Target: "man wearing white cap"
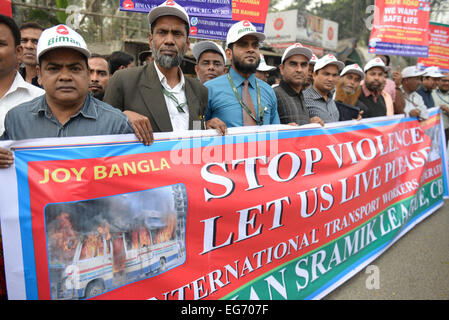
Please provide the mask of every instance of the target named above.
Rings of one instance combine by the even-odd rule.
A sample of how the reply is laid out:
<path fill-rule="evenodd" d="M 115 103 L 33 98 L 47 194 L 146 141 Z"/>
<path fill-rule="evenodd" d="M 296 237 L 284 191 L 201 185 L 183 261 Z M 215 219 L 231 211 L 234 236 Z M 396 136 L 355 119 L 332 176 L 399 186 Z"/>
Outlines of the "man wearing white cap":
<path fill-rule="evenodd" d="M 202 41 L 195 44 L 192 51 L 197 63 L 195 66 L 195 71 L 200 82 L 204 83 L 217 77 L 225 73 L 225 68 L 226 56 L 224 50 L 216 43 L 212 41 Z"/>
<path fill-rule="evenodd" d="M 299 125 L 307 124 L 312 122 L 316 123 L 325 124 L 319 117 L 310 118 L 309 113 L 304 102 L 303 91 L 305 88 L 309 65 L 309 61 L 312 56 L 312 51 L 299 43 L 295 43 L 285 50 L 281 59 L 280 70 L 282 77 L 279 85 L 274 90 L 276 94 L 278 102 L 278 112 L 280 120 L 282 124 Z"/>
<path fill-rule="evenodd" d="M 45 94 L 15 107 L 8 112 L 5 119 L 5 131 L 0 139 L 7 140 L 18 140 L 35 138 L 117 134 L 134 133 L 125 115 L 118 110 L 92 97 L 88 92 L 89 76 L 88 60 L 90 53 L 83 38 L 68 26 L 58 25 L 43 31 L 37 46 L 37 56 L 39 80 L 45 90 Z M 0 166 L 12 164 L 3 156 L 3 163 L 0 151 Z"/>
<path fill-rule="evenodd" d="M 346 120 L 357 119 L 360 110 L 366 109 L 365 105 L 358 101 L 362 91 L 360 84 L 366 75 L 358 64 L 352 64 L 345 67 L 340 74 L 340 79 L 337 84 L 334 99 L 335 100 L 340 113 L 340 120 Z"/>
<path fill-rule="evenodd" d="M 420 119 L 427 119 L 429 114 L 429 113 L 423 99 L 416 91 L 421 83 L 420 77 L 425 73 L 425 71 L 421 71 L 415 66 L 410 66 L 402 69 L 402 84 L 401 88 L 405 99 L 405 103 L 404 113 L 408 116 L 413 117 L 417 117 Z"/>
<path fill-rule="evenodd" d="M 438 67 L 429 67 L 424 70 L 425 72 L 421 78 L 421 85 L 417 91 L 417 93 L 421 95 L 427 108 L 433 108 L 435 105 L 432 95 L 433 90 L 437 88 L 437 82 L 439 78 L 443 77 Z"/>
<path fill-rule="evenodd" d="M 367 62 L 364 68 L 365 78 L 362 87 L 362 91 L 358 101 L 365 106 L 365 107 L 362 117 L 365 118 L 376 117 L 390 115 L 394 114 L 392 98 L 388 94 L 388 108 L 385 97 L 388 93 L 382 93 L 386 83 L 386 76 L 387 68 L 381 57 L 377 57 Z"/>
<path fill-rule="evenodd" d="M 277 101 L 276 96 L 272 88 L 267 83 L 256 78 L 255 73 L 259 63 L 259 43 L 265 39 L 265 35 L 257 31 L 255 27 L 248 21 L 244 20 L 236 23 L 232 25 L 228 32 L 226 41 L 227 45 L 226 51 L 227 57 L 231 62 L 231 67 L 228 73 L 205 83 L 205 85 L 209 90 L 209 94 L 208 105 L 206 113 L 206 120 L 217 117 L 223 121 L 227 127 L 246 126 L 251 126 L 269 124 L 279 124 L 279 117 L 277 111 Z"/>
<path fill-rule="evenodd" d="M 148 15 L 150 28 L 149 43 L 153 57 L 153 63 L 142 66 L 117 71 L 110 80 L 104 97 L 104 101 L 121 110 L 127 115 L 139 139 L 148 145 L 153 142 L 153 132 L 161 132 L 180 131 L 204 128 L 203 118 L 207 104 L 207 89 L 198 81 L 189 77 L 185 77 L 180 67 L 182 60 L 190 45 L 189 34 L 189 17 L 185 9 L 172 0 L 167 0 L 160 5 L 152 9 Z M 207 128 L 216 128 L 214 118 L 206 124 Z M 220 132 L 225 133 L 222 128 Z"/>
<path fill-rule="evenodd" d="M 256 74 L 255 74 L 257 78 L 267 82 L 270 72 L 276 70 L 276 67 L 268 65 L 267 65 L 264 57 L 263 54 L 260 53 L 260 62 L 256 70 Z"/>
<path fill-rule="evenodd" d="M 311 118 L 316 116 L 322 119 L 326 123 L 335 122 L 339 121 L 340 115 L 334 100 L 333 99 L 333 91 L 339 78 L 339 72 L 344 68 L 344 63 L 337 60 L 335 56 L 331 54 L 327 54 L 318 60 L 314 66 L 313 81 L 313 85 L 304 91 L 304 99 Z"/>

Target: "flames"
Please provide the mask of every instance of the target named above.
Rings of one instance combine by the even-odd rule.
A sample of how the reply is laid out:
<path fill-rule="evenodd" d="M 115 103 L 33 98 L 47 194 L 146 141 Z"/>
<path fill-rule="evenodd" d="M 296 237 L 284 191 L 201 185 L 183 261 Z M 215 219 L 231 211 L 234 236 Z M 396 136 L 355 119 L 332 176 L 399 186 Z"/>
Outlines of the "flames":
<path fill-rule="evenodd" d="M 77 235 L 72 226 L 72 224 L 69 218 L 69 214 L 63 211 L 53 222 L 49 227 L 50 241 L 50 246 L 53 250 L 57 252 L 58 254 L 55 260 L 59 260 L 66 261 L 70 260 L 73 256 L 76 246 L 78 240 Z"/>
<path fill-rule="evenodd" d="M 50 240 L 50 254 L 53 261 L 59 261 L 69 263 L 73 260 L 78 242 L 82 243 L 79 259 L 82 260 L 110 254 L 111 244 L 114 258 L 114 271 L 118 271 L 123 270 L 125 257 L 124 250 L 124 238 L 128 243 L 128 249 L 134 249 L 143 248 L 175 239 L 177 219 L 176 214 L 173 213 L 165 215 L 161 218 L 165 226 L 162 228 L 154 229 L 150 231 L 141 224 L 133 223 L 135 227 L 130 230 L 125 230 L 118 232 L 111 232 L 111 225 L 104 219 L 96 228 L 92 222 L 92 231 L 81 233 L 75 230 L 70 219 L 70 214 L 66 212 L 61 212 L 49 225 L 48 232 Z"/>
<path fill-rule="evenodd" d="M 167 225 L 161 232 L 161 241 L 164 242 L 171 240 L 174 238 L 176 227 L 176 216 L 173 214 L 167 216 Z"/>

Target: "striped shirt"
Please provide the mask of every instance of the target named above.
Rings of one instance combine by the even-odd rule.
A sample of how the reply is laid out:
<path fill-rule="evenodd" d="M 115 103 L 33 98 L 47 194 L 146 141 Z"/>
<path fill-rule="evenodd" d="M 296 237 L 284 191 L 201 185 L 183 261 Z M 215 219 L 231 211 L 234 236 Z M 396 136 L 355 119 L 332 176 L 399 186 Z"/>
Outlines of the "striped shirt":
<path fill-rule="evenodd" d="M 339 121 L 339 112 L 336 105 L 334 100 L 332 98 L 334 93 L 329 92 L 327 96 L 327 102 L 323 96 L 316 91 L 311 85 L 309 88 L 305 90 L 303 94 L 305 103 L 308 110 L 310 118 L 317 116 L 321 118 L 325 123 L 335 122 Z"/>

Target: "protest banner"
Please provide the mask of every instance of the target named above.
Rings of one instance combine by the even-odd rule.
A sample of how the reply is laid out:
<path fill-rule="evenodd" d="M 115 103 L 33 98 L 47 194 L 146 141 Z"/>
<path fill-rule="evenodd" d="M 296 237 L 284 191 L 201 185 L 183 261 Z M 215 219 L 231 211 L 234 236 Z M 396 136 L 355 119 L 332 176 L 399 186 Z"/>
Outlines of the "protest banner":
<path fill-rule="evenodd" d="M 427 67 L 433 66 L 437 66 L 442 70 L 440 71 L 449 72 L 449 25 L 440 24 L 436 23 L 430 23 L 430 33 L 429 50 L 429 54 L 428 58 L 419 58 L 417 63 Z"/>
<path fill-rule="evenodd" d="M 430 0 L 376 0 L 374 13 L 373 26 L 369 42 L 369 53 L 376 54 L 407 56 L 428 57 L 429 36 L 428 32 L 430 13 Z"/>
<path fill-rule="evenodd" d="M 192 131 L 179 136 L 175 133 L 156 134 L 156 141 L 149 147 L 135 141 L 133 135 L 42 139 L 1 143 L 2 147 L 14 146 L 15 166 L 0 172 L 0 211 L 9 299 L 74 299 L 88 297 L 95 299 L 316 299 L 321 298 L 372 261 L 414 226 L 441 206 L 447 193 L 446 153 L 442 142 L 444 138 L 438 109 L 434 107 L 428 120 L 420 122 L 415 119 L 398 116 L 334 123 L 323 128 L 315 125 L 297 128 L 289 126 L 265 126 L 258 128 L 230 128 L 227 136 L 218 136 L 215 131 Z"/>
<path fill-rule="evenodd" d="M 238 21 L 221 19 L 204 17 L 194 17 L 190 19 L 191 23 L 189 37 L 193 38 L 206 39 L 218 40 L 225 41 L 226 39 L 229 28 Z M 264 24 L 252 23 L 258 32 L 264 32 Z"/>

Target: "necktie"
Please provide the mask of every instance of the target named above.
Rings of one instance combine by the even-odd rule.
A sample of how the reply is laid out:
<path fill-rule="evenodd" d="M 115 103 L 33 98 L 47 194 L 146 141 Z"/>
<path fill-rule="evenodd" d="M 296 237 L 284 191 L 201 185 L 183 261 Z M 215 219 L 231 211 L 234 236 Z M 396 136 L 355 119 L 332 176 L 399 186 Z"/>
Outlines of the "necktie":
<path fill-rule="evenodd" d="M 243 102 L 253 114 L 254 115 L 256 114 L 254 105 L 249 92 L 248 85 L 248 80 L 244 80 L 242 90 L 242 100 Z M 243 109 L 242 108 L 243 116 L 243 120 L 244 126 L 253 126 L 257 125 L 257 122 Z"/>

